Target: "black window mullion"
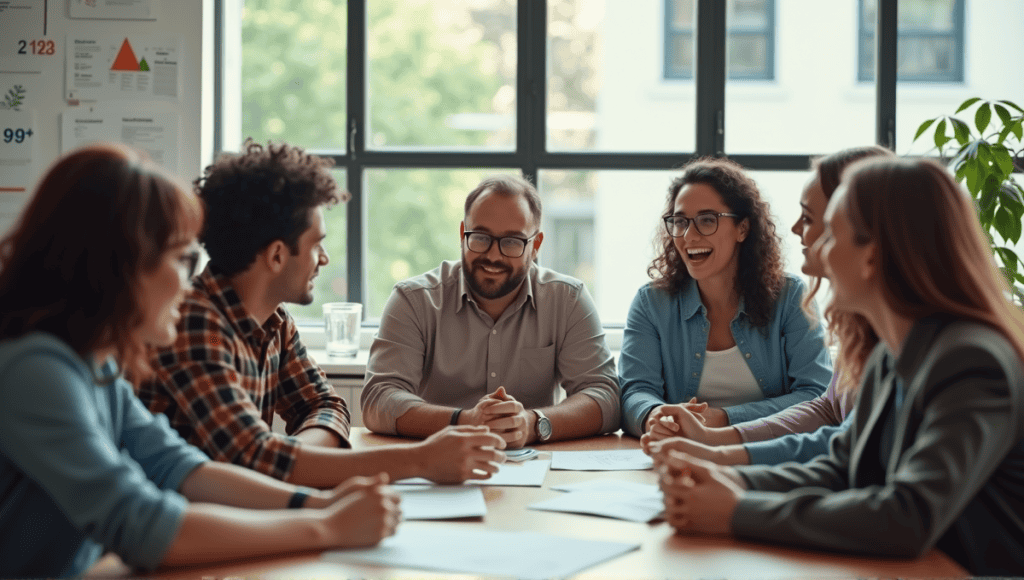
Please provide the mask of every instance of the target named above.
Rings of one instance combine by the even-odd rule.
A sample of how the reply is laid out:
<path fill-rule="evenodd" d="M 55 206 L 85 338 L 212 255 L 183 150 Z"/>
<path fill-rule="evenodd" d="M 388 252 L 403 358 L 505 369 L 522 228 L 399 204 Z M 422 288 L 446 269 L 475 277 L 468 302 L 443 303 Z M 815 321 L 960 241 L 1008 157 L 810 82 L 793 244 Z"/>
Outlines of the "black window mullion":
<path fill-rule="evenodd" d="M 546 47 L 547 1 L 543 0 L 517 1 L 517 126 L 516 155 L 519 167 L 525 178 L 538 185 L 538 165 L 546 149 Z"/>
<path fill-rule="evenodd" d="M 897 0 L 878 0 L 875 25 L 877 33 L 875 38 L 876 62 L 876 143 L 895 151 L 896 141 L 896 101 L 898 22 Z"/>
<path fill-rule="evenodd" d="M 346 205 L 347 225 L 346 254 L 347 301 L 363 303 L 366 295 L 364 269 L 364 226 L 365 204 L 362 156 L 365 151 L 365 136 L 367 112 L 366 103 L 367 31 L 368 26 L 366 4 L 367 0 L 348 0 L 346 81 L 347 85 L 347 140 L 345 154 L 342 158 L 346 169 L 347 188 L 352 197 Z"/>
<path fill-rule="evenodd" d="M 696 98 L 696 154 L 701 155 L 723 156 L 725 152 L 724 137 L 724 116 L 726 69 L 726 3 L 719 0 L 697 0 L 696 27 L 697 33 L 694 58 L 695 66 Z"/>

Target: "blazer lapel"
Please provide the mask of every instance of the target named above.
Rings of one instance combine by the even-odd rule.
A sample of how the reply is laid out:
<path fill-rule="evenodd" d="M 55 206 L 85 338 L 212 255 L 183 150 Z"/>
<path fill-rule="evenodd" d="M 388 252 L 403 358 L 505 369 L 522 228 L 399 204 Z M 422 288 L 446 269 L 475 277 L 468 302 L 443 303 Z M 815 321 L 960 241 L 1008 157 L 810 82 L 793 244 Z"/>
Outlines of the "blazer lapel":
<path fill-rule="evenodd" d="M 878 450 L 876 445 L 868 445 L 869 440 L 882 435 L 875 430 L 880 429 L 880 420 L 884 412 L 888 407 L 892 396 L 893 380 L 886 380 L 892 360 L 891 354 L 886 349 L 878 364 L 872 365 L 871 371 L 873 375 L 870 379 L 875 386 L 873 390 L 871 399 L 870 412 L 863 425 L 862 430 L 858 433 L 850 456 L 849 475 L 851 485 L 857 486 L 862 459 L 866 450 Z M 878 348 L 886 348 L 880 344 Z"/>

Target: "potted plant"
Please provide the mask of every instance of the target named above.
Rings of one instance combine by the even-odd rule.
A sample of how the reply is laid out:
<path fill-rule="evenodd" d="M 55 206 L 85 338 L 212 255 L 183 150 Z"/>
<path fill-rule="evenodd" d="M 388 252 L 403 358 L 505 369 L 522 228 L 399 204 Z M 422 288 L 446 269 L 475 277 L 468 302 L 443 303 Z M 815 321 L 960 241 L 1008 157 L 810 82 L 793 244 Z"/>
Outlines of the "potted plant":
<path fill-rule="evenodd" d="M 1024 297 L 1024 265 L 1012 246 L 1018 243 L 1021 237 L 1024 212 L 1024 177 L 1020 176 L 1015 180 L 1012 173 L 1022 169 L 1019 163 L 1024 147 L 1024 109 L 1009 100 L 985 101 L 979 98 L 969 98 L 961 104 L 954 115 L 966 112 L 973 107 L 973 125 L 954 116 L 942 116 L 924 121 L 917 130 L 914 140 L 918 140 L 934 125 L 933 140 L 938 153 L 955 173 L 957 181 L 965 185 L 976 203 L 979 220 L 990 241 L 993 253 L 997 258 L 1018 299 Z"/>

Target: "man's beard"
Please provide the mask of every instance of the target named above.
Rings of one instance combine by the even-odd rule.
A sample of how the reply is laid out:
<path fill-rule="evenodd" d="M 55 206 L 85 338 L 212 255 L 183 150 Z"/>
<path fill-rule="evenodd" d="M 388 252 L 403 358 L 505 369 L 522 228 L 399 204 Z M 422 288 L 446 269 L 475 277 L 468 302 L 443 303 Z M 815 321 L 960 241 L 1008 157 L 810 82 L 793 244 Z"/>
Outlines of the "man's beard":
<path fill-rule="evenodd" d="M 492 300 L 504 297 L 517 289 L 525 279 L 527 274 L 527 264 L 518 270 L 514 270 L 506 264 L 491 262 L 483 258 L 479 258 L 473 262 L 471 267 L 464 254 L 462 260 L 464 275 L 468 285 L 474 294 L 481 298 Z M 508 275 L 507 280 L 499 285 L 491 284 L 483 285 L 477 278 L 477 273 L 482 271 L 482 266 L 486 266 L 503 269 Z"/>

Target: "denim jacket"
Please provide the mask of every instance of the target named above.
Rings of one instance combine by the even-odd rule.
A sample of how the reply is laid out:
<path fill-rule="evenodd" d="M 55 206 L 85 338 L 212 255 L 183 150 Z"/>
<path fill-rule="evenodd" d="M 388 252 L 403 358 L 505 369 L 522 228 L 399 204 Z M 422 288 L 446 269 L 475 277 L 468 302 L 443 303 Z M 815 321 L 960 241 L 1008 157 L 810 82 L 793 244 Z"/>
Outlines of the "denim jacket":
<path fill-rule="evenodd" d="M 696 283 L 691 283 L 675 296 L 647 284 L 639 290 L 632 303 L 625 328 L 619 362 L 619 378 L 622 400 L 623 430 L 637 437 L 643 433 L 643 421 L 652 409 L 662 404 L 684 402 L 696 395 L 700 383 L 710 325 Z M 824 344 L 824 329 L 820 322 L 812 326 L 799 306 L 806 287 L 798 277 L 787 274 L 783 289 L 765 329 L 750 325 L 742 298 L 737 313 L 730 325 L 736 343 L 764 394 L 764 400 L 724 408 L 731 424 L 767 416 L 796 403 L 817 397 L 824 392 L 832 374 L 831 360 Z"/>

